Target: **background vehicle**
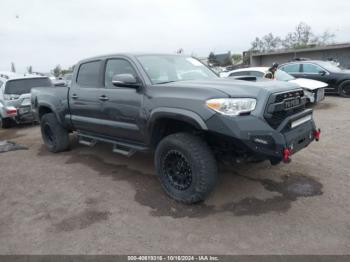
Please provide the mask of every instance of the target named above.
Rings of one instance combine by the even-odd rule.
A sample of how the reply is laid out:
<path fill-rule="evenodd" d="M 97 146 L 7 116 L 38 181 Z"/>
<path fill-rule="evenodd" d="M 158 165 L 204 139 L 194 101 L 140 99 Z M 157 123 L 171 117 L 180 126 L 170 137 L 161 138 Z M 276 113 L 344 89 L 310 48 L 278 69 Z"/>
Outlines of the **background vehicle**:
<path fill-rule="evenodd" d="M 296 78 L 281 70 L 277 70 L 275 74 L 275 79 L 281 81 L 287 81 L 298 85 L 304 89 L 304 93 L 308 100 L 307 102 L 316 103 L 324 99 L 325 89 L 327 86 L 327 84 L 319 81 L 302 78 Z M 225 77 L 238 77 L 243 80 L 251 80 L 249 79 L 242 79 L 242 77 L 249 76 L 253 76 L 257 78 L 264 78 L 270 68 L 266 67 L 252 67 L 250 68 L 246 68 L 234 70 L 229 72 L 220 74 L 220 76 Z"/>
<path fill-rule="evenodd" d="M 50 79 L 46 77 L 39 77 L 37 76 L 33 77 L 29 76 L 25 77 L 22 76 L 20 77 L 12 75 L 7 78 L 0 78 L 0 113 L 1 125 L 4 129 L 10 127 L 13 122 L 20 123 L 33 121 L 34 119 L 33 115 L 31 111 L 31 88 L 40 86 L 45 87 L 45 86 L 50 87 L 52 86 Z"/>
<path fill-rule="evenodd" d="M 329 61 L 308 60 L 306 61 L 298 61 L 287 63 L 280 65 L 279 69 L 280 69 L 298 78 L 300 77 L 305 78 L 322 81 L 328 84 L 328 87 L 326 87 L 326 94 L 329 93 L 338 94 L 344 97 L 350 97 L 350 71 L 342 69 L 334 63 Z"/>
<path fill-rule="evenodd" d="M 235 81 L 220 78 L 195 58 L 179 55 L 144 55 L 118 54 L 87 59 L 78 63 L 74 70 L 71 87 L 53 88 L 32 88 L 32 105 L 36 117 L 41 123 L 41 130 L 44 142 L 50 151 L 59 152 L 69 149 L 69 132 L 76 131 L 81 143 L 92 146 L 99 141 L 107 142 L 113 144 L 113 151 L 128 156 L 138 151 L 155 150 L 155 163 L 157 174 L 165 191 L 176 200 L 186 203 L 193 203 L 203 200 L 213 188 L 217 179 L 217 159 L 229 161 L 270 160 L 273 165 L 282 161 L 289 162 L 291 155 L 304 148 L 320 136 L 312 118 L 312 109 L 305 109 L 306 98 L 302 90 L 295 85 L 278 81 L 255 82 Z"/>

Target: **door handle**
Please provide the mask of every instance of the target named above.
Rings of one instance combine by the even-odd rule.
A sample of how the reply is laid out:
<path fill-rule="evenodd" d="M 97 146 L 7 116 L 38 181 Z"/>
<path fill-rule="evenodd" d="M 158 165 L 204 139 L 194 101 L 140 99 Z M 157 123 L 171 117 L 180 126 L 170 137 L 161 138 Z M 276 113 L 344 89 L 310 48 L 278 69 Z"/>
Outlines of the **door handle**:
<path fill-rule="evenodd" d="M 99 100 L 103 101 L 107 101 L 110 99 L 105 95 L 101 95 L 99 98 Z"/>
<path fill-rule="evenodd" d="M 75 94 L 72 94 L 72 99 L 77 99 L 79 97 Z"/>

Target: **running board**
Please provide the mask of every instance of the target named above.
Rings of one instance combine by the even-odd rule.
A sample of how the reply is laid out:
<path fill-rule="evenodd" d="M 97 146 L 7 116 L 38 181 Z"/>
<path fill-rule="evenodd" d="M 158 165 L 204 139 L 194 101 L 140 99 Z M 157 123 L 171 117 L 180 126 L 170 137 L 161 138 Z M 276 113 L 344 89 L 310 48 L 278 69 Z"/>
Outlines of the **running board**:
<path fill-rule="evenodd" d="M 79 132 L 77 132 L 79 143 L 85 145 L 92 147 L 93 146 L 99 141 L 109 143 L 113 145 L 113 150 L 111 150 L 115 153 L 121 154 L 125 156 L 129 157 L 136 153 L 138 151 L 148 151 L 149 149 L 150 148 L 144 146 L 131 144 L 124 142 L 116 141 L 104 138 L 97 137 L 87 134 Z"/>
<path fill-rule="evenodd" d="M 86 138 L 79 136 L 78 141 L 80 144 L 85 145 L 91 147 L 95 146 L 97 142 L 96 140 L 90 139 L 89 140 Z"/>
<path fill-rule="evenodd" d="M 129 157 L 135 154 L 137 150 L 129 148 L 127 149 L 118 148 L 118 145 L 116 144 L 113 145 L 113 150 L 111 150 L 115 153 L 116 153 Z"/>

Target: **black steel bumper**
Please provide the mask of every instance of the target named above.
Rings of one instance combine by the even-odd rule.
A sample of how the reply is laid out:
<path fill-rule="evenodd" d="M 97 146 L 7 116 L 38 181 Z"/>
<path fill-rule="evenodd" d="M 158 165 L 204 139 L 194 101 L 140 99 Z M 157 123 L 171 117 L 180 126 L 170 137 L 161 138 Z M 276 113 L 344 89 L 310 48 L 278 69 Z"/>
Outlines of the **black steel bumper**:
<path fill-rule="evenodd" d="M 275 161 L 283 161 L 285 149 L 289 149 L 291 155 L 306 147 L 315 139 L 316 126 L 312 118 L 311 119 L 292 128 L 291 124 L 297 120 L 302 119 L 307 116 L 312 116 L 312 109 L 307 109 L 299 113 L 286 118 L 276 129 L 272 128 L 266 121 L 265 119 L 250 115 L 231 117 L 217 114 L 208 120 L 206 124 L 207 124 L 209 131 L 226 136 L 239 141 L 244 145 L 247 150 L 263 159 L 269 159 Z"/>

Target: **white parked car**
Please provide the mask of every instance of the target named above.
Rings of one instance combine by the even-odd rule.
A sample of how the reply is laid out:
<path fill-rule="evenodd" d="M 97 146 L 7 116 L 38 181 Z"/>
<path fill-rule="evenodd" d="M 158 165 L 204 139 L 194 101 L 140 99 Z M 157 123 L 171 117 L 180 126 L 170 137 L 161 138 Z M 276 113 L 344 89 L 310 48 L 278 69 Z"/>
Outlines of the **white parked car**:
<path fill-rule="evenodd" d="M 281 70 L 277 70 L 275 73 L 275 79 L 273 80 L 286 81 L 291 82 L 299 85 L 304 91 L 304 93 L 307 97 L 310 103 L 316 103 L 324 99 L 325 89 L 329 84 L 319 81 L 303 78 L 296 78 Z M 248 68 L 244 68 L 235 70 L 228 72 L 223 72 L 219 75 L 222 77 L 234 77 L 237 79 L 248 80 L 244 77 L 256 77 L 257 79 L 262 78 L 266 78 L 266 74 L 270 73 L 268 67 L 252 67 Z"/>
<path fill-rule="evenodd" d="M 31 88 L 36 87 L 52 87 L 52 82 L 48 77 L 36 76 L 20 76 L 13 74 L 6 74 L 2 73 L 0 76 L 0 123 L 1 127 L 6 128 L 10 127 L 14 122 L 19 123 L 32 122 L 34 121 L 34 117 L 31 110 Z"/>

